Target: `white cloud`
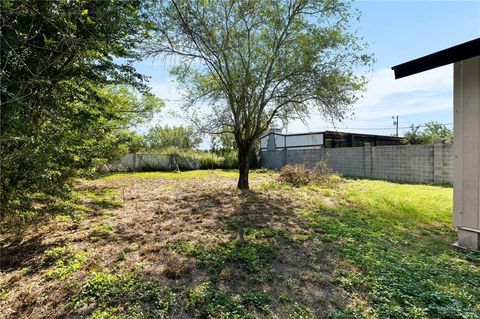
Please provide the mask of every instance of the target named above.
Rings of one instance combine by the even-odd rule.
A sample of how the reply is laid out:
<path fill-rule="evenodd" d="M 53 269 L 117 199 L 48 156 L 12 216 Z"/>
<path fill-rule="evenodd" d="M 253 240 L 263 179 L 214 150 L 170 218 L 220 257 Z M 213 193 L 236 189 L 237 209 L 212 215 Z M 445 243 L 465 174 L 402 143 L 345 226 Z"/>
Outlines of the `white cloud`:
<path fill-rule="evenodd" d="M 453 76 L 452 65 L 439 68 L 396 80 L 391 69 L 381 69 L 374 72 L 369 76 L 369 82 L 362 98 L 354 106 L 353 110 L 354 114 L 353 118 L 342 123 L 337 123 L 338 129 L 359 128 L 357 127 L 373 128 L 381 126 L 391 126 L 391 115 L 403 116 L 438 111 L 452 108 Z M 319 115 L 313 115 L 306 125 L 297 120 L 289 124 L 288 132 L 303 132 L 313 130 L 321 130 L 333 127 L 331 123 L 326 121 Z"/>
<path fill-rule="evenodd" d="M 369 77 L 369 82 L 362 98 L 354 106 L 353 110 L 354 114 L 353 118 L 340 123 L 336 123 L 335 127 L 340 130 L 385 134 L 390 134 L 390 131 L 358 130 L 360 128 L 392 127 L 391 115 L 408 116 L 418 115 L 430 112 L 432 116 L 438 111 L 452 108 L 453 74 L 452 66 L 450 65 L 421 73 L 397 80 L 394 79 L 394 75 L 391 69 L 380 69 L 372 73 Z M 166 107 L 160 115 L 155 117 L 153 121 L 145 125 L 141 130 L 142 131 L 158 123 L 162 125 L 173 125 L 188 124 L 185 119 L 176 118 L 171 115 L 171 111 L 180 112 L 181 96 L 176 82 L 166 76 L 164 80 L 151 83 L 153 93 L 166 101 Z M 334 125 L 319 115 L 314 115 L 305 124 L 298 120 L 292 121 L 288 127 L 288 133 L 309 131 L 332 129 Z"/>

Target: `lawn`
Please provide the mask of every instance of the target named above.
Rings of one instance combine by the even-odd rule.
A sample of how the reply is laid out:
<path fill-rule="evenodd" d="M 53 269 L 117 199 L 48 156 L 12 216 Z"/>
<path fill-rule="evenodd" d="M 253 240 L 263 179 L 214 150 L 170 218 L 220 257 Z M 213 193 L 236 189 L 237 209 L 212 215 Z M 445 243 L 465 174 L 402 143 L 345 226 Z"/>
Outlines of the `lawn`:
<path fill-rule="evenodd" d="M 98 179 L 80 181 L 76 184 L 73 211 L 56 215 L 14 233 L 5 227 L 1 236 L 0 317 L 11 318 L 316 318 L 480 318 L 480 256 L 471 252 L 459 251 L 450 245 L 456 240 L 452 222 L 452 189 L 448 187 L 400 184 L 379 181 L 346 179 L 330 187 L 310 186 L 296 188 L 276 182 L 274 174 L 256 173 L 251 176 L 252 191 L 242 192 L 235 189 L 237 173 L 232 171 L 197 171 L 181 173 L 130 173 L 109 175 Z"/>

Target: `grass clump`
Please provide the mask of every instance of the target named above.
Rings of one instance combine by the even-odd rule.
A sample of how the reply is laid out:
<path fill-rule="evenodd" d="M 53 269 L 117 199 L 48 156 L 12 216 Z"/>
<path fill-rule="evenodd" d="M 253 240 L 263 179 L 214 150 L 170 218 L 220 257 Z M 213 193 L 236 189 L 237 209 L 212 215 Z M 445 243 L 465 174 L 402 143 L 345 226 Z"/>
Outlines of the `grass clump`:
<path fill-rule="evenodd" d="M 218 275 L 222 270 L 228 266 L 235 266 L 252 273 L 258 271 L 269 264 L 276 254 L 273 245 L 267 242 L 245 242 L 238 240 L 234 240 L 218 245 L 210 249 L 203 249 L 188 243 L 179 242 L 169 247 L 178 252 L 182 252 L 189 256 L 196 257 L 198 263 L 200 267 L 207 269 L 210 274 L 214 275 Z"/>
<path fill-rule="evenodd" d="M 94 227 L 90 232 L 89 235 L 90 240 L 95 242 L 104 239 L 112 238 L 113 236 L 113 230 L 114 230 L 112 225 L 103 223 L 95 226 Z"/>
<path fill-rule="evenodd" d="M 242 304 L 240 298 L 230 297 L 212 283 L 212 282 L 207 281 L 191 289 L 187 294 L 187 303 L 189 308 L 193 313 L 201 318 L 232 318 L 236 319 L 245 318 L 252 318 L 248 313 Z"/>
<path fill-rule="evenodd" d="M 242 296 L 242 303 L 248 307 L 260 310 L 266 313 L 270 311 L 269 303 L 271 302 L 270 297 L 266 291 L 259 291 L 261 292 L 256 292 L 248 293 Z"/>
<path fill-rule="evenodd" d="M 312 168 L 307 168 L 304 164 L 288 165 L 284 166 L 281 171 L 278 177 L 278 181 L 281 183 L 299 187 L 311 184 L 318 185 L 331 186 L 336 183 L 340 181 L 339 176 L 334 173 L 328 166 L 327 161 L 320 161 Z"/>
<path fill-rule="evenodd" d="M 314 319 L 315 317 L 310 311 L 308 307 L 302 304 L 295 302 L 290 308 L 288 312 L 289 316 L 290 319 Z"/>
<path fill-rule="evenodd" d="M 94 206 L 105 209 L 109 209 L 118 208 L 123 206 L 123 202 L 120 197 L 118 191 L 112 189 L 106 188 L 98 189 L 86 190 L 79 193 L 82 195 L 89 199 Z"/>
<path fill-rule="evenodd" d="M 78 295 L 74 296 L 71 301 L 75 310 L 87 306 L 95 309 L 92 318 L 165 318 L 174 305 L 175 295 L 171 289 L 161 287 L 157 282 L 148 280 L 142 280 L 136 272 L 129 272 L 121 275 L 113 274 L 110 270 L 99 271 L 92 271 L 88 280 L 82 287 Z"/>
<path fill-rule="evenodd" d="M 52 268 L 48 270 L 46 274 L 48 278 L 67 279 L 74 273 L 82 268 L 87 256 L 84 252 L 80 251 L 74 251 L 71 247 L 67 246 L 61 246 L 50 249 L 45 252 L 45 262 L 48 264 L 53 264 Z"/>

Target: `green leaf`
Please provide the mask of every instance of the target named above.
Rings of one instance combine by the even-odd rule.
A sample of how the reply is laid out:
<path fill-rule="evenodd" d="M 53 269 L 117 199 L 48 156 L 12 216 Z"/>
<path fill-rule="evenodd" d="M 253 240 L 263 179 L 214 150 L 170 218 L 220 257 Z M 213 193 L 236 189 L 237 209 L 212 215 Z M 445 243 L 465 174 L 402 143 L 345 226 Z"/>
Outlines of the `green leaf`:
<path fill-rule="evenodd" d="M 51 44 L 56 43 L 56 41 L 52 39 L 47 38 L 45 34 L 41 34 L 43 35 L 44 42 L 46 46 L 47 44 L 47 46 Z"/>
<path fill-rule="evenodd" d="M 10 0 L 3 0 L 2 8 L 3 10 L 7 10 L 11 8 L 12 4 L 11 4 Z"/>

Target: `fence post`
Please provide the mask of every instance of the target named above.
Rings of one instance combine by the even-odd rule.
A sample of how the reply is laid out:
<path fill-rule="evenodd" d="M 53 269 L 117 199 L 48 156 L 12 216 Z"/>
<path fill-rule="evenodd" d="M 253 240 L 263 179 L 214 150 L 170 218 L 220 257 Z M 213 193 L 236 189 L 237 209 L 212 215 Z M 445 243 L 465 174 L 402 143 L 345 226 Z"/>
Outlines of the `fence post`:
<path fill-rule="evenodd" d="M 370 143 L 365 143 L 364 146 L 364 176 L 369 178 L 372 177 L 372 145 L 371 147 Z"/>
<path fill-rule="evenodd" d="M 133 152 L 132 156 L 133 158 L 133 172 L 136 172 L 136 154 L 137 156 L 136 152 Z"/>
<path fill-rule="evenodd" d="M 443 144 L 441 143 L 436 143 L 434 144 L 433 145 L 433 183 L 436 184 L 441 184 L 444 182 L 443 179 Z"/>

